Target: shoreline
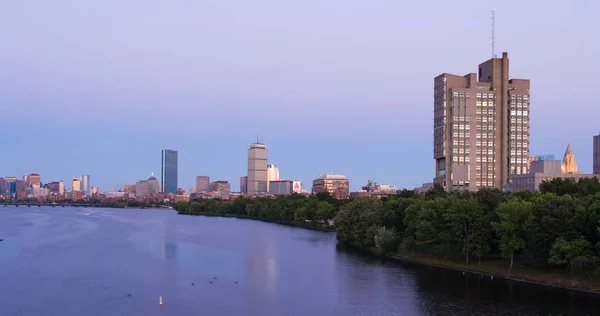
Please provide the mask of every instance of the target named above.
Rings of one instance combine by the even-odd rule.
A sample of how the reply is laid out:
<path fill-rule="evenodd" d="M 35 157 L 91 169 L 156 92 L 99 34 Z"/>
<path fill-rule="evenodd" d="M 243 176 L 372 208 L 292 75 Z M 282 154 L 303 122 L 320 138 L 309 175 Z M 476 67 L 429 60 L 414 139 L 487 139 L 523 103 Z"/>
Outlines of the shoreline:
<path fill-rule="evenodd" d="M 317 227 L 301 223 L 303 222 L 285 222 L 273 221 L 255 218 L 250 217 L 246 216 L 226 214 L 202 213 L 181 213 L 177 212 L 178 215 L 202 216 L 213 217 L 233 218 L 250 220 L 276 224 L 286 226 L 303 228 L 313 230 L 327 232 L 335 233 L 335 229 L 329 229 L 321 227 Z"/>
<path fill-rule="evenodd" d="M 450 261 L 443 261 L 440 259 L 434 259 L 424 258 L 415 254 L 409 255 L 381 255 L 374 250 L 342 243 L 337 244 L 360 253 L 392 261 L 397 264 L 406 263 L 416 265 L 423 267 L 430 267 L 457 272 L 469 273 L 471 275 L 479 275 L 494 279 L 511 281 L 561 290 L 578 292 L 584 294 L 598 296 L 600 295 L 600 283 L 597 288 L 582 286 L 574 286 L 565 284 L 569 282 L 578 282 L 574 280 L 566 280 L 563 278 L 556 278 L 557 283 L 552 283 L 533 277 L 523 275 L 523 271 L 513 270 L 513 276 L 507 273 L 493 272 L 486 271 L 486 265 L 479 266 L 459 267 L 461 264 Z M 320 231 L 335 232 L 335 229 L 329 229 L 310 226 L 295 222 L 279 222 L 253 218 L 244 216 L 225 214 L 225 215 L 209 213 L 183 214 L 178 212 L 177 215 L 185 215 L 234 218 L 259 221 L 287 226 L 296 227 Z"/>
<path fill-rule="evenodd" d="M 391 256 L 378 254 L 374 249 L 368 249 L 352 245 L 344 244 L 340 245 L 364 254 L 389 260 L 395 263 L 406 263 L 421 266 L 447 270 L 457 272 L 467 273 L 471 275 L 478 275 L 500 280 L 504 280 L 523 283 L 527 284 L 568 291 L 578 292 L 584 294 L 598 296 L 600 295 L 600 286 L 597 288 L 580 287 L 567 285 L 562 282 L 568 280 L 561 279 L 557 279 L 558 283 L 551 283 L 531 277 L 511 275 L 505 273 L 491 272 L 485 270 L 484 266 L 480 269 L 468 267 L 458 267 L 456 263 L 449 261 L 440 263 L 439 260 L 428 260 L 425 258 L 406 255 L 393 255 Z M 522 274 L 517 271 L 517 275 Z"/>

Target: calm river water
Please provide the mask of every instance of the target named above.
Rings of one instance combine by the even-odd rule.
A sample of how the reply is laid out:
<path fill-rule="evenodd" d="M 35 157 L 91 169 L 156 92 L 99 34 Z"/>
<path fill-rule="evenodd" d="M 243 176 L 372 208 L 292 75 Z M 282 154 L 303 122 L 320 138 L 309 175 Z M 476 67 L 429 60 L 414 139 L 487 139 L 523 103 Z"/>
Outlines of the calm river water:
<path fill-rule="evenodd" d="M 70 315 L 74 316 L 119 315 L 345 315 L 595 315 L 600 313 L 600 301 L 590 296 L 484 278 L 418 266 L 387 263 L 337 248 L 334 234 L 248 220 L 177 215 L 171 210 L 104 209 L 90 208 L 91 215 L 86 217 L 84 208 L 0 207 L 0 271 L 0 315 Z M 163 296 L 164 306 L 159 306 L 159 296 Z"/>

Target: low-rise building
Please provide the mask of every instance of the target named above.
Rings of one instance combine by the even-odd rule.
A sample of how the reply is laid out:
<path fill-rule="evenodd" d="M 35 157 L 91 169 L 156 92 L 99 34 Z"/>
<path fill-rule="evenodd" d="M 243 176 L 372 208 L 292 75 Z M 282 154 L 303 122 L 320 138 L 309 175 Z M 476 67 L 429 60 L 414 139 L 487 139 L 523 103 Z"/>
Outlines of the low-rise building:
<path fill-rule="evenodd" d="M 533 191 L 539 190 L 540 184 L 544 181 L 549 181 L 556 178 L 571 178 L 575 179 L 588 178 L 592 178 L 597 175 L 591 174 L 587 174 L 580 172 L 562 172 L 561 169 L 565 171 L 564 164 L 561 160 L 536 160 L 531 162 L 529 174 L 513 175 L 511 176 L 509 184 L 503 185 L 503 190 L 509 192 L 517 192 L 526 190 Z M 571 166 L 569 170 L 574 170 Z"/>
<path fill-rule="evenodd" d="M 271 180 L 269 183 L 269 193 L 276 196 L 281 195 L 288 195 L 292 193 L 293 191 L 293 181 L 289 180 Z"/>
<path fill-rule="evenodd" d="M 175 202 L 189 202 L 190 200 L 190 195 L 186 194 L 178 194 L 176 195 L 175 196 Z"/>
<path fill-rule="evenodd" d="M 209 191 L 212 192 L 218 193 L 219 195 L 228 196 L 231 191 L 230 184 L 226 181 L 214 181 L 216 182 L 211 182 L 209 186 Z"/>

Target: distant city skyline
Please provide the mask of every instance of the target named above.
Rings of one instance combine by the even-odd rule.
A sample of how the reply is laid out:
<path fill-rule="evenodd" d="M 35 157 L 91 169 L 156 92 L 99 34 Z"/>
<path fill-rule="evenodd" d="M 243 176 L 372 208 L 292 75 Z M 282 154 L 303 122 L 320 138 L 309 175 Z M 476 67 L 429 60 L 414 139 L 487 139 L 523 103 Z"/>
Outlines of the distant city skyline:
<path fill-rule="evenodd" d="M 433 78 L 443 72 L 460 74 L 477 71 L 476 64 L 491 58 L 490 9 L 496 8 L 496 53 L 510 52 L 512 77 L 531 79 L 531 155 L 550 154 L 561 155 L 569 142 L 576 151 L 579 169 L 591 173 L 593 152 L 589 136 L 598 134 L 595 73 L 585 69 L 600 69 L 600 46 L 592 41 L 600 24 L 596 16 L 600 3 L 580 0 L 547 5 L 511 0 L 494 3 L 470 0 L 437 3 L 434 11 L 429 3 L 382 1 L 333 1 L 275 2 L 271 0 L 206 2 L 187 0 L 146 4 L 141 8 L 135 2 L 110 0 L 90 2 L 67 0 L 63 4 L 33 5 L 27 1 L 3 2 L 0 18 L 9 27 L 0 30 L 6 48 L 0 57 L 0 100 L 6 133 L 0 160 L 0 174 L 19 177 L 32 173 L 42 174 L 42 182 L 63 180 L 68 188 L 73 175 L 90 174 L 93 185 L 107 191 L 147 177 L 153 171 L 159 179 L 160 165 L 157 152 L 168 147 L 180 151 L 178 188 L 193 188 L 197 174 L 230 181 L 234 189 L 247 170 L 246 149 L 257 132 L 272 151 L 268 154 L 289 179 L 297 179 L 309 185 L 317 175 L 331 172 L 342 173 L 351 179 L 351 191 L 357 190 L 370 179 L 402 188 L 413 188 L 433 178 L 431 117 Z"/>

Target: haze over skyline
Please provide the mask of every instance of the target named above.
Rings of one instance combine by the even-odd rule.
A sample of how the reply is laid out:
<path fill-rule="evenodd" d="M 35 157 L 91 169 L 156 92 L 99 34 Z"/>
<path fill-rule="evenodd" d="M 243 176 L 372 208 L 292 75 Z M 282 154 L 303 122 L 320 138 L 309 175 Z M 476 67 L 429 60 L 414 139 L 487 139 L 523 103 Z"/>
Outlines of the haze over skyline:
<path fill-rule="evenodd" d="M 592 136 L 599 133 L 596 70 L 600 69 L 600 46 L 592 40 L 600 26 L 596 16 L 600 3 L 581 0 L 568 2 L 472 1 L 399 2 L 388 0 L 358 1 L 306 1 L 290 3 L 271 0 L 243 1 L 83 1 L 67 0 L 48 2 L 18 1 L 0 3 L 0 37 L 4 46 L 0 58 L 0 108 L 4 134 L 0 162 L 0 177 L 39 173 L 43 182 L 62 179 L 67 183 L 73 175 L 90 174 L 92 184 L 106 190 L 160 173 L 160 151 L 166 147 L 179 151 L 179 187 L 187 190 L 194 185 L 197 174 L 231 182 L 233 191 L 239 190 L 239 177 L 246 174 L 247 150 L 258 134 L 268 149 L 269 161 L 278 165 L 282 179 L 299 179 L 309 185 L 316 176 L 330 172 L 346 174 L 354 191 L 371 179 L 409 189 L 432 180 L 435 171 L 432 151 L 433 77 L 445 72 L 461 75 L 477 71 L 477 65 L 491 57 L 491 9 L 496 8 L 496 53 L 509 52 L 511 77 L 531 79 L 531 155 L 552 154 L 561 159 L 568 142 L 572 145 L 580 170 L 592 172 Z"/>

